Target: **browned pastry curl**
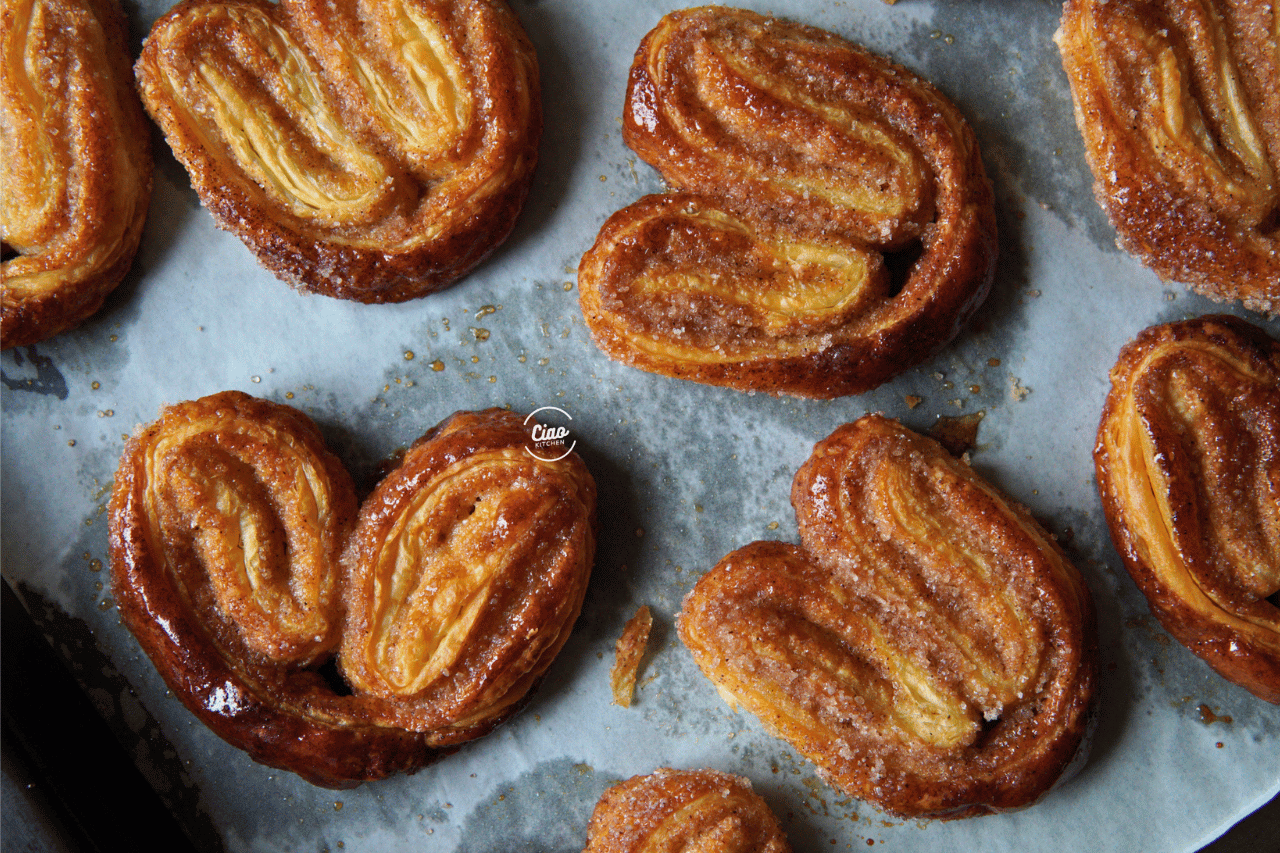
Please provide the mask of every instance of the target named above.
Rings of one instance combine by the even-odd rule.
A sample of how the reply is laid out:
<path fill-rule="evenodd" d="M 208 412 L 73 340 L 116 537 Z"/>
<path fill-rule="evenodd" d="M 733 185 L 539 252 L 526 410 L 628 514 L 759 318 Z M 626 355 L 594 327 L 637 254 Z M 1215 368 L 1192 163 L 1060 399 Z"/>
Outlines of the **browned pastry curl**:
<path fill-rule="evenodd" d="M 1091 597 L 1081 577 L 1049 535 L 1020 507 L 1007 500 L 937 444 L 879 415 L 869 415 L 820 441 L 794 480 L 792 495 L 803 545 L 759 541 L 731 553 L 698 582 L 684 602 L 678 631 L 700 667 L 733 702 L 742 704 L 818 766 L 820 774 L 836 787 L 898 816 L 958 818 L 1027 806 L 1051 787 L 1075 756 L 1085 734 L 1096 677 L 1096 641 Z"/>
<path fill-rule="evenodd" d="M 607 790 L 598 802 L 588 826 L 588 841 L 584 853 L 644 853 L 655 850 L 664 853 L 791 853 L 776 817 L 746 779 L 713 770 L 675 770 L 663 768 L 645 776 L 636 776 Z"/>
<path fill-rule="evenodd" d="M 1217 300 L 1239 300 L 1252 309 L 1274 314 L 1280 311 L 1280 50 L 1280 4 L 1251 0 L 1067 0 L 1057 38 L 1075 101 L 1076 116 L 1095 181 L 1095 194 L 1117 230 L 1119 243 L 1164 278 L 1183 282 Z"/>
<path fill-rule="evenodd" d="M 0 345 L 7 348 L 35 343 L 77 325 L 94 313 L 129 270 L 139 243 L 150 197 L 152 165 L 147 122 L 133 87 L 125 15 L 115 0 L 4 0 L 0 5 L 0 221 L 4 260 L 0 272 Z"/>
<path fill-rule="evenodd" d="M 1115 546 L 1157 619 L 1176 638 L 1226 678 L 1270 702 L 1280 703 L 1280 344 L 1259 329 L 1235 317 L 1215 316 L 1148 328 L 1123 349 L 1111 373 L 1112 387 L 1104 409 L 1094 453 L 1099 489 Z"/>
<path fill-rule="evenodd" d="M 522 451 L 529 438 L 518 416 L 501 410 L 457 414 L 421 439 L 358 514 L 350 477 L 307 417 L 292 408 L 231 391 L 172 406 L 127 443 L 109 507 L 113 586 L 119 612 L 174 693 L 217 734 L 263 763 L 295 772 L 315 784 L 339 788 L 415 769 L 462 741 L 485 733 L 519 707 L 562 645 L 578 612 L 594 552 L 594 483 L 577 456 L 546 464 Z M 327 664 L 335 656 L 347 684 Z"/>
<path fill-rule="evenodd" d="M 651 372 L 746 390 L 825 398 L 863 392 L 931 355 L 952 338 L 989 290 L 996 253 L 994 204 L 973 133 L 955 107 L 926 81 L 827 32 L 737 9 L 707 7 L 670 13 L 644 38 L 632 67 L 624 113 L 624 140 L 659 171 L 676 192 L 645 197 L 610 217 L 578 268 L 582 309 L 596 344 L 610 357 Z"/>
<path fill-rule="evenodd" d="M 238 235 L 270 271 L 301 289 L 362 302 L 397 302 L 419 297 L 450 284 L 475 266 L 510 233 L 531 183 L 542 128 L 537 58 L 516 17 L 501 0 L 206 0 L 186 0 L 155 24 L 136 67 L 144 100 L 219 226 Z"/>

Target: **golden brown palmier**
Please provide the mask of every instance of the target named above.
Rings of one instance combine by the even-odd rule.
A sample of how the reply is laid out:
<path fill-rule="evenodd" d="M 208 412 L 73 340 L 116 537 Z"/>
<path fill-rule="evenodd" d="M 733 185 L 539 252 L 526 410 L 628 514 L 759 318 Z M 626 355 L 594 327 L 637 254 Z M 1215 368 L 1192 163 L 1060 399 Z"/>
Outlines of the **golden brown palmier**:
<path fill-rule="evenodd" d="M 578 268 L 582 310 L 597 346 L 618 361 L 655 373 L 733 388 L 824 398 L 863 392 L 926 358 L 952 339 L 989 290 L 997 251 L 993 200 L 973 133 L 954 105 L 919 77 L 828 32 L 735 9 L 707 7 L 670 13 L 643 39 L 632 67 L 624 113 L 624 139 L 676 191 L 643 198 L 610 217 Z"/>
<path fill-rule="evenodd" d="M 1274 704 L 1280 700 L 1280 344 L 1256 327 L 1234 317 L 1213 316 L 1149 328 L 1123 348 L 1111 374 L 1112 386 L 1103 412 L 1094 454 L 1099 489 L 1115 547 L 1157 619 L 1172 635 L 1226 678 Z"/>
<path fill-rule="evenodd" d="M 369 303 L 405 301 L 445 287 L 474 267 L 510 233 L 531 184 L 542 124 L 537 59 L 516 17 L 500 0 L 209 0 L 186 0 L 154 24 L 136 68 L 144 100 L 219 226 L 238 235 L 272 273 L 303 290 Z"/>
<path fill-rule="evenodd" d="M 1095 180 L 1094 192 L 1118 233 L 1118 243 L 1162 277 L 1184 283 L 1217 300 L 1239 300 L 1252 309 L 1275 314 L 1280 308 L 1280 12 L 1276 3 L 1245 0 L 1067 0 L 1057 38 L 1074 97 L 1077 121 Z"/>
<path fill-rule="evenodd" d="M 383 717 L 398 725 L 428 732 L 432 745 L 453 744 L 489 731 L 521 704 L 564 644 L 582 606 L 595 548 L 595 483 L 580 458 L 572 452 L 555 462 L 533 456 L 529 432 L 518 415 L 497 408 L 478 413 L 459 413 L 415 444 L 361 507 L 359 523 L 346 554 L 348 615 L 341 648 L 340 669 L 356 690 L 380 697 Z"/>
<path fill-rule="evenodd" d="M 500 410 L 457 414 L 416 444 L 406 464 L 419 466 L 417 477 L 402 467 L 358 514 L 350 475 L 325 447 L 317 427 L 298 410 L 235 392 L 225 392 L 167 408 L 127 443 L 109 506 L 113 587 L 121 616 L 175 694 L 212 730 L 262 763 L 290 770 L 317 785 L 344 787 L 422 766 L 462 740 L 483 734 L 516 709 L 562 644 L 576 614 L 593 556 L 594 486 L 577 457 L 533 469 L 517 449 L 525 437 L 519 417 Z M 410 696 L 352 677 L 346 685 L 328 663 L 336 652 L 341 673 L 377 671 L 389 648 L 396 666 L 449 649 L 453 671 L 414 672 L 422 687 Z M 382 562 L 361 562 L 370 553 L 368 525 L 381 518 L 393 523 L 390 544 L 401 548 L 397 570 L 374 604 L 381 608 L 379 628 L 369 632 L 369 585 L 384 579 Z M 464 516 L 439 511 L 482 499 L 496 507 Z M 387 489 L 425 515 L 397 515 Z M 433 611 L 419 623 L 394 620 L 399 611 Z M 424 456 L 444 463 L 436 477 L 421 476 Z M 461 574 L 452 558 L 474 557 L 473 576 Z M 530 586 L 540 590 L 512 610 L 509 602 Z M 546 508 L 548 493 L 564 495 L 565 507 Z M 382 644 L 371 649 L 351 640 L 372 634 Z"/>
<path fill-rule="evenodd" d="M 139 243 L 150 197 L 152 165 L 147 122 L 134 88 L 124 12 L 114 0 L 4 0 L 0 5 L 0 132 L 4 150 L 0 160 L 0 226 L 5 260 L 0 268 L 0 344 L 5 348 L 32 344 L 77 325 L 93 314 L 128 272 Z"/>
<path fill-rule="evenodd" d="M 774 814 L 745 778 L 711 770 L 676 770 L 664 768 L 644 776 L 636 776 L 607 790 L 596 805 L 588 826 L 588 841 L 584 853 L 641 853 L 646 850 L 673 853 L 790 853 L 791 849 Z"/>
<path fill-rule="evenodd" d="M 792 495 L 803 545 L 759 541 L 729 554 L 696 584 L 683 605 L 678 631 L 700 667 L 727 697 L 744 706 L 816 764 L 822 776 L 843 791 L 899 816 L 957 818 L 1023 807 L 1035 801 L 1061 777 L 1083 742 L 1096 678 L 1096 640 L 1092 601 L 1084 581 L 1050 536 L 1019 506 L 1009 501 L 936 443 L 878 415 L 869 415 L 821 440 L 794 480 Z"/>

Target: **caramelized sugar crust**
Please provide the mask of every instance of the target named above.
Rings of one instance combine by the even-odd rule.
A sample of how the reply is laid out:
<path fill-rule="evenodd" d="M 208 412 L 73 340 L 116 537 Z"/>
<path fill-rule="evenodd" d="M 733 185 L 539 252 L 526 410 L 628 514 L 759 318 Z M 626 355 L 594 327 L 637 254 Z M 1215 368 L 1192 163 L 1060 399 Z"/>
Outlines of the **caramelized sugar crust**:
<path fill-rule="evenodd" d="M 124 12 L 114 0 L 3 0 L 0 4 L 0 131 L 0 226 L 5 260 L 0 268 L 0 337 L 4 348 L 33 344 L 79 324 L 96 311 L 129 270 L 140 239 L 152 185 L 148 126 L 133 85 Z"/>
<path fill-rule="evenodd" d="M 737 9 L 707 7 L 670 13 L 643 39 L 631 69 L 624 114 L 624 140 L 638 155 L 659 170 L 674 192 L 645 197 L 611 216 L 579 266 L 580 300 L 593 339 L 607 356 L 650 372 L 739 389 L 827 398 L 865 391 L 934 353 L 953 336 L 989 290 L 996 253 L 994 205 L 972 131 L 953 105 L 924 80 L 827 32 Z"/>
<path fill-rule="evenodd" d="M 315 784 L 339 788 L 419 767 L 463 740 L 485 733 L 516 709 L 563 643 L 578 611 L 594 551 L 594 486 L 580 459 L 542 464 L 516 452 L 526 439 L 519 416 L 501 410 L 457 414 L 419 441 L 364 507 L 359 507 L 349 474 L 326 448 L 316 426 L 298 410 L 232 391 L 169 407 L 127 443 L 109 506 L 113 588 L 121 616 L 175 694 L 216 733 L 263 763 L 293 771 Z M 384 556 L 399 549 L 398 562 L 389 574 Z M 475 561 L 468 577 L 456 563 L 463 557 Z M 409 687 L 393 679 L 407 672 L 417 680 Z M 563 506 L 547 507 L 547 494 L 563 498 Z M 388 671 L 392 685 L 375 680 Z"/>
<path fill-rule="evenodd" d="M 1030 805 L 1052 786 L 1076 755 L 1085 734 L 1096 677 L 1096 636 L 1091 598 L 1082 578 L 1050 536 L 1035 521 L 937 444 L 880 415 L 868 415 L 820 441 L 794 480 L 792 495 L 803 545 L 759 541 L 729 554 L 696 584 L 683 605 L 678 631 L 700 667 L 733 704 L 741 704 L 816 764 L 823 777 L 843 791 L 901 817 L 964 817 Z"/>
<path fill-rule="evenodd" d="M 1280 308 L 1280 54 L 1280 5 L 1243 0 L 1067 0 L 1057 38 L 1075 101 L 1076 115 L 1095 180 L 1095 193 L 1117 231 L 1119 244 L 1164 278 L 1180 281 L 1215 300 L 1239 300 L 1254 310 L 1275 314 Z"/>
<path fill-rule="evenodd" d="M 1276 704 L 1280 699 L 1280 344 L 1256 327 L 1234 317 L 1212 316 L 1147 329 L 1123 349 L 1111 373 L 1112 387 L 1103 412 L 1094 454 L 1100 493 L 1115 545 L 1158 620 L 1172 635 L 1229 680 Z"/>
<path fill-rule="evenodd" d="M 712 770 L 675 770 L 664 768 L 645 776 L 636 776 L 607 790 L 598 802 L 588 826 L 588 841 L 584 853 L 641 853 L 646 850 L 672 853 L 789 853 L 790 849 L 776 818 L 763 799 L 753 791 L 747 779 Z"/>
<path fill-rule="evenodd" d="M 404 302 L 447 286 L 475 266 L 508 235 L 527 195 L 535 164 L 542 123 L 537 58 L 516 17 L 501 0 L 198 0 L 186 0 L 155 24 L 136 67 L 144 100 L 219 226 L 238 235 L 272 273 L 305 290 L 363 302 Z"/>

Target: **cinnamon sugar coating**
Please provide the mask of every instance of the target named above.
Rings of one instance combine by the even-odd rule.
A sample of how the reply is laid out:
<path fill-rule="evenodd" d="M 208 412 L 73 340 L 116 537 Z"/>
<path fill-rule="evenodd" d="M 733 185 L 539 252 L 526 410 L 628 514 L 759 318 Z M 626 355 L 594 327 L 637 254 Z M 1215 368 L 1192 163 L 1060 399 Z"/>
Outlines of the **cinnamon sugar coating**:
<path fill-rule="evenodd" d="M 675 770 L 664 768 L 643 776 L 637 776 L 608 789 L 597 804 L 588 826 L 588 842 L 584 853 L 636 853 L 657 850 L 673 853 L 790 853 L 790 848 L 771 809 L 752 789 L 748 779 L 712 770 Z"/>
<path fill-rule="evenodd" d="M 642 41 L 630 74 L 624 112 L 624 141 L 659 171 L 674 192 L 646 197 L 612 215 L 579 265 L 580 304 L 595 342 L 611 358 L 654 373 L 747 390 L 826 398 L 863 392 L 928 357 L 952 339 L 989 289 L 996 253 L 994 204 L 972 131 L 954 106 L 925 80 L 828 32 L 736 9 L 705 7 L 669 13 Z"/>
<path fill-rule="evenodd" d="M 1077 120 L 1095 181 L 1094 192 L 1118 233 L 1118 243 L 1163 278 L 1181 282 L 1218 301 L 1239 301 L 1251 309 L 1275 315 L 1280 309 L 1280 141 L 1280 5 L 1243 0 L 1067 0 L 1057 38 L 1074 99 Z"/>
<path fill-rule="evenodd" d="M 510 233 L 531 183 L 542 125 L 538 67 L 534 49 L 503 0 L 204 0 L 186 0 L 155 23 L 136 67 L 144 101 L 220 227 L 237 234 L 272 273 L 303 290 L 364 302 L 401 302 L 447 286 L 474 267 Z"/>
<path fill-rule="evenodd" d="M 152 165 L 147 122 L 134 88 L 124 12 L 114 0 L 4 0 L 0 5 L 0 221 L 5 259 L 0 270 L 0 344 L 5 348 L 33 344 L 80 324 L 97 310 L 130 269 L 140 240 L 150 198 Z"/>
<path fill-rule="evenodd" d="M 732 703 L 741 704 L 818 766 L 820 774 L 835 787 L 901 817 L 965 817 L 1029 806 L 1049 789 L 1074 759 L 1085 735 L 1096 678 L 1096 639 L 1091 598 L 1082 578 L 1049 535 L 1020 507 L 1006 499 L 936 443 L 878 415 L 869 415 L 823 439 L 797 474 L 791 492 L 803 543 L 755 542 L 728 555 L 699 581 L 684 603 L 678 631 L 700 667 Z"/>
<path fill-rule="evenodd" d="M 204 724 L 259 762 L 295 772 L 314 784 L 339 788 L 417 768 L 496 725 L 520 707 L 573 626 L 594 553 L 594 484 L 576 456 L 532 472 L 527 454 L 516 455 L 527 437 L 519 417 L 503 410 L 457 414 L 417 443 L 403 464 L 361 509 L 344 466 L 327 450 L 315 425 L 297 410 L 233 391 L 169 407 L 127 443 L 109 506 L 113 592 L 122 618 L 172 690 Z M 548 493 L 565 498 L 564 505 L 547 509 Z M 389 574 L 384 556 L 399 549 Z M 388 587 L 371 595 L 375 576 Z"/>
<path fill-rule="evenodd" d="M 1280 343 L 1250 324 L 1233 317 L 1213 316 L 1149 328 L 1123 349 L 1111 374 L 1112 387 L 1103 412 L 1094 454 L 1099 489 L 1114 544 L 1161 625 L 1224 677 L 1272 703 L 1280 701 Z"/>

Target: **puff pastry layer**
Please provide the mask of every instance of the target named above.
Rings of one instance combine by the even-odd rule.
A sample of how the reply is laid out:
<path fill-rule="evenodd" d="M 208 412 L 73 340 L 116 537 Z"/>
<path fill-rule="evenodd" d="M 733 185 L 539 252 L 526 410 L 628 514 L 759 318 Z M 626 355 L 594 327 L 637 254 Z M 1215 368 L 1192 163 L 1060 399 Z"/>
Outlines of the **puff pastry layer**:
<path fill-rule="evenodd" d="M 1239 300 L 1252 309 L 1274 314 L 1280 310 L 1280 56 L 1280 5 L 1252 0 L 1068 0 L 1057 37 L 1075 101 L 1076 115 L 1095 180 L 1095 194 L 1118 232 L 1118 243 L 1162 277 L 1182 282 L 1217 300 Z"/>
<path fill-rule="evenodd" d="M 291 408 L 232 391 L 165 408 L 158 420 L 135 435 L 126 446 L 109 507 L 113 587 L 121 616 L 175 694 L 216 733 L 260 762 L 295 772 L 317 785 L 343 787 L 419 767 L 462 741 L 486 732 L 518 708 L 566 638 L 579 609 L 594 553 L 594 483 L 576 455 L 555 463 L 542 463 L 520 450 L 529 438 L 518 416 L 499 410 L 457 414 L 422 438 L 369 500 L 359 507 L 349 476 L 307 416 Z"/>
<path fill-rule="evenodd" d="M 611 358 L 651 372 L 740 389 L 826 398 L 865 391 L 929 356 L 952 338 L 989 289 L 996 252 L 994 206 L 973 133 L 955 107 L 926 81 L 827 32 L 737 9 L 706 7 L 670 13 L 643 39 L 632 67 L 624 112 L 624 140 L 672 186 L 672 194 L 648 196 L 611 216 L 579 266 L 581 307 L 596 344 Z"/>
<path fill-rule="evenodd" d="M 152 167 L 148 125 L 134 89 L 124 13 L 114 0 L 4 0 L 0 5 L 0 136 L 0 222 L 4 259 L 0 274 L 0 337 L 4 348 L 33 344 L 81 323 L 100 308 L 107 295 L 128 273 L 140 239 L 150 196 Z"/>
<path fill-rule="evenodd" d="M 144 100 L 219 226 L 238 235 L 273 274 L 305 290 L 363 302 L 399 302 L 445 287 L 472 268 L 510 233 L 531 183 L 542 125 L 536 53 L 511 10 L 498 0 L 198 0 L 186 0 L 155 24 L 136 67 Z"/>
<path fill-rule="evenodd" d="M 1215 316 L 1148 328 L 1123 349 L 1111 374 L 1112 388 L 1104 408 L 1094 454 L 1099 488 L 1114 544 L 1157 619 L 1177 639 L 1226 678 L 1270 702 L 1280 703 L 1280 344 L 1255 327 L 1235 317 Z"/>
<path fill-rule="evenodd" d="M 771 809 L 752 789 L 748 779 L 712 770 L 675 770 L 663 768 L 644 776 L 636 776 L 607 790 L 598 802 L 588 826 L 588 842 L 584 853 L 642 853 L 647 850 L 674 853 L 789 853 L 790 848 Z"/>
<path fill-rule="evenodd" d="M 881 416 L 869 415 L 821 440 L 794 480 L 792 495 L 803 545 L 759 541 L 729 554 L 697 583 L 684 603 L 677 627 L 699 666 L 732 703 L 744 706 L 816 764 L 822 776 L 838 788 L 898 816 L 956 818 L 1028 806 L 1052 786 L 1076 755 L 1085 734 L 1096 676 L 1096 638 L 1091 598 L 1082 578 L 1049 535 L 1020 507 L 1010 502 L 935 442 Z"/>

